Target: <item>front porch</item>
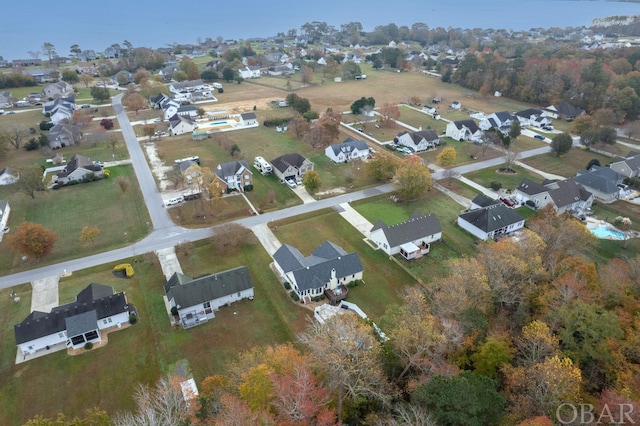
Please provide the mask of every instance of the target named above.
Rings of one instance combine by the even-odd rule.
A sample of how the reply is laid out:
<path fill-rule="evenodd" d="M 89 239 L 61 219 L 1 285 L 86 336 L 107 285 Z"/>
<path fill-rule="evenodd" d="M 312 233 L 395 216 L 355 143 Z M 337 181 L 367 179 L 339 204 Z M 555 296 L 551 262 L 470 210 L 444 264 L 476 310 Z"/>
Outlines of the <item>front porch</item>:
<path fill-rule="evenodd" d="M 337 288 L 332 290 L 328 289 L 324 291 L 325 296 L 329 299 L 331 305 L 336 305 L 341 301 L 347 298 L 348 294 L 348 288 L 341 284 Z"/>

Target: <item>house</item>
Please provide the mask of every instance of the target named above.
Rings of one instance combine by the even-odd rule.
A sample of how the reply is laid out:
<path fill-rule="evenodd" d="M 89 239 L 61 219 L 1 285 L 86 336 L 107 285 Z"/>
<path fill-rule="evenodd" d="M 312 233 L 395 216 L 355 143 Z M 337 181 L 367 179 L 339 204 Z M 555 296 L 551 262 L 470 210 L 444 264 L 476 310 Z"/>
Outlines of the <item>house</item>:
<path fill-rule="evenodd" d="M 593 194 L 587 190 L 578 182 L 573 179 L 569 179 L 558 182 L 546 182 L 542 184 L 537 183 L 528 179 L 524 179 L 515 189 L 515 198 L 520 202 L 531 204 L 536 208 L 542 208 L 549 204 L 553 206 L 554 210 L 559 214 L 573 210 L 590 208 L 593 202 Z"/>
<path fill-rule="evenodd" d="M 508 133 L 512 122 L 516 119 L 513 115 L 506 111 L 502 111 L 500 112 L 492 113 L 484 119 L 479 122 L 479 128 L 484 131 L 488 130 L 493 128 L 504 133 Z"/>
<path fill-rule="evenodd" d="M 14 326 L 14 332 L 19 354 L 32 355 L 52 349 L 78 348 L 82 348 L 87 342 L 98 343 L 102 341 L 102 332 L 109 329 L 116 330 L 124 324 L 128 323 L 130 315 L 133 311 L 133 307 L 129 305 L 124 292 L 114 293 L 113 287 L 100 284 L 92 283 L 81 291 L 73 302 L 53 308 L 50 313 L 38 311 L 33 311 L 21 323 Z"/>
<path fill-rule="evenodd" d="M 325 294 L 333 303 L 345 298 L 348 292 L 346 285 L 353 281 L 362 279 L 363 273 L 363 267 L 357 253 L 353 252 L 348 254 L 340 247 L 328 241 L 326 241 L 315 249 L 310 256 L 304 257 L 299 250 L 284 243 L 273 255 L 275 268 L 285 281 L 290 283 L 292 291 L 304 302 L 310 302 L 312 298 Z"/>
<path fill-rule="evenodd" d="M 92 177 L 99 178 L 104 176 L 103 166 L 97 165 L 92 162 L 90 158 L 76 153 L 66 165 L 64 170 L 56 175 L 55 182 L 59 184 L 64 185 L 74 181 L 81 182 Z"/>
<path fill-rule="evenodd" d="M 65 98 L 73 97 L 74 93 L 74 89 L 72 85 L 64 81 L 60 81 L 55 83 L 50 83 L 45 86 L 42 92 L 44 98 L 50 99 L 54 99 L 62 97 Z"/>
<path fill-rule="evenodd" d="M 631 178 L 640 176 L 640 153 L 634 151 L 630 151 L 624 159 L 610 163 L 610 168 L 619 174 L 625 177 Z"/>
<path fill-rule="evenodd" d="M 261 71 L 259 66 L 247 66 L 244 68 L 242 68 L 238 70 L 238 74 L 244 79 L 251 79 L 260 78 L 261 76 Z"/>
<path fill-rule="evenodd" d="M 406 221 L 393 225 L 388 225 L 380 219 L 370 231 L 370 240 L 374 242 L 378 247 L 386 253 L 391 256 L 399 253 L 408 260 L 419 258 L 430 252 L 430 243 L 441 240 L 442 236 L 442 228 L 436 216 L 433 214 L 424 215 L 418 212 L 414 212 L 412 216 Z"/>
<path fill-rule="evenodd" d="M 40 59 L 30 58 L 32 59 L 17 59 L 12 61 L 12 66 L 15 68 L 19 68 L 33 66 L 38 66 L 38 67 L 42 65 L 42 60 Z"/>
<path fill-rule="evenodd" d="M 244 126 L 258 126 L 259 124 L 256 116 L 255 113 L 251 112 L 252 113 L 243 113 L 240 115 L 241 123 Z"/>
<path fill-rule="evenodd" d="M 440 144 L 440 140 L 436 132 L 430 129 L 410 133 L 405 131 L 397 134 L 395 139 L 396 143 L 410 148 L 417 152 L 424 151 L 431 148 L 434 148 Z"/>
<path fill-rule="evenodd" d="M 12 92 L 4 91 L 0 93 L 0 108 L 11 108 L 13 105 L 13 101 L 14 99 L 11 93 Z"/>
<path fill-rule="evenodd" d="M 87 74 L 92 76 L 96 76 L 99 74 L 98 71 L 97 66 L 92 62 L 78 62 L 76 65 L 76 71 L 80 74 Z"/>
<path fill-rule="evenodd" d="M 566 102 L 561 103 L 549 106 L 544 109 L 545 113 L 552 118 L 557 119 L 557 118 L 570 120 L 585 114 L 585 111 Z"/>
<path fill-rule="evenodd" d="M 5 60 L 0 54 L 0 68 L 5 68 L 10 67 L 10 65 L 9 61 Z"/>
<path fill-rule="evenodd" d="M 253 300 L 254 294 L 254 286 L 248 269 L 245 265 L 236 268 L 193 279 L 176 271 L 165 284 L 165 291 L 169 306 L 177 308 L 177 315 L 180 323 L 185 329 L 202 324 L 215 317 L 215 312 L 222 307 L 243 299 Z"/>
<path fill-rule="evenodd" d="M 592 193 L 595 198 L 606 203 L 612 202 L 618 199 L 621 194 L 621 188 L 617 185 L 622 183 L 623 177 L 614 170 L 608 167 L 602 167 L 594 166 L 589 170 L 579 171 L 573 180 L 579 183 L 588 191 Z"/>
<path fill-rule="evenodd" d="M 501 200 L 493 199 L 484 194 L 479 194 L 471 200 L 471 205 L 470 210 L 474 210 L 487 207 L 493 205 L 501 203 Z"/>
<path fill-rule="evenodd" d="M 524 227 L 525 219 L 514 210 L 509 208 L 502 203 L 498 203 L 464 213 L 458 215 L 457 223 L 460 227 L 481 240 L 485 240 L 514 232 Z"/>
<path fill-rule="evenodd" d="M 32 76 L 35 81 L 39 83 L 50 82 L 48 81 L 53 81 L 59 78 L 60 73 L 58 69 L 48 68 L 38 68 L 36 69 L 24 69 L 21 71 L 23 75 L 28 75 Z"/>
<path fill-rule="evenodd" d="M 159 75 L 166 81 L 170 81 L 173 77 L 174 73 L 180 70 L 179 66 L 173 65 L 167 65 L 158 72 Z"/>
<path fill-rule="evenodd" d="M 347 138 L 342 143 L 329 145 L 325 150 L 325 155 L 333 161 L 337 163 L 341 163 L 356 159 L 365 159 L 370 153 L 369 145 L 363 140 L 355 140 L 351 138 Z"/>
<path fill-rule="evenodd" d="M 73 97 L 61 97 L 49 102 L 48 102 L 43 105 L 43 115 L 48 116 L 53 124 L 57 124 L 61 121 L 67 119 L 67 120 L 71 118 L 74 112 L 76 107 L 75 100 Z"/>
<path fill-rule="evenodd" d="M 231 190 L 236 190 L 242 192 L 244 192 L 246 186 L 253 185 L 253 175 L 246 160 L 239 160 L 230 162 L 222 163 L 217 166 L 215 173 L 218 178 L 223 184 L 222 191 L 227 192 Z"/>
<path fill-rule="evenodd" d="M 0 231 L 5 229 L 7 225 L 11 209 L 10 208 L 9 202 L 6 200 L 0 200 Z"/>
<path fill-rule="evenodd" d="M 445 135 L 455 140 L 462 141 L 464 140 L 469 141 L 480 141 L 482 137 L 482 133 L 477 125 L 474 120 L 470 119 L 464 119 L 466 120 L 453 121 L 448 123 L 446 127 Z"/>
<path fill-rule="evenodd" d="M 0 185 L 9 185 L 14 183 L 18 181 L 19 178 L 17 174 L 13 172 L 10 168 L 6 167 L 7 168 L 0 169 Z"/>
<path fill-rule="evenodd" d="M 50 149 L 57 149 L 77 144 L 82 140 L 83 134 L 79 126 L 63 122 L 59 122 L 50 129 L 47 135 Z"/>
<path fill-rule="evenodd" d="M 552 122 L 551 117 L 548 117 L 546 112 L 540 109 L 536 108 L 529 108 L 524 110 L 516 112 L 514 115 L 520 122 L 524 126 L 531 126 L 540 128 L 546 126 L 550 125 Z"/>
<path fill-rule="evenodd" d="M 462 108 L 462 106 L 460 102 L 458 101 L 454 101 L 450 104 L 450 108 L 454 110 L 461 110 Z"/>
<path fill-rule="evenodd" d="M 314 170 L 314 164 L 303 156 L 297 153 L 291 153 L 283 155 L 272 160 L 271 162 L 275 174 L 283 181 L 292 178 L 302 178 L 308 170 Z"/>
<path fill-rule="evenodd" d="M 111 46 L 107 47 L 104 51 L 104 57 L 110 59 L 119 57 L 120 53 L 120 49 L 116 46 Z"/>
<path fill-rule="evenodd" d="M 98 58 L 98 57 L 97 53 L 93 50 L 83 50 L 82 52 L 77 55 L 77 60 L 83 62 L 92 61 Z"/>
<path fill-rule="evenodd" d="M 176 94 L 184 91 L 188 92 L 206 90 L 206 84 L 200 79 L 196 80 L 192 80 L 180 82 L 174 82 L 169 85 L 169 91 Z"/>
<path fill-rule="evenodd" d="M 195 121 L 190 116 L 186 115 L 180 115 L 176 113 L 173 116 L 169 118 L 169 125 L 170 131 L 172 135 L 179 135 L 193 132 L 196 126 Z"/>
<path fill-rule="evenodd" d="M 172 99 L 171 98 L 162 93 L 158 93 L 157 95 L 149 97 L 149 104 L 151 108 L 156 109 L 161 109 L 163 104 L 164 104 Z"/>

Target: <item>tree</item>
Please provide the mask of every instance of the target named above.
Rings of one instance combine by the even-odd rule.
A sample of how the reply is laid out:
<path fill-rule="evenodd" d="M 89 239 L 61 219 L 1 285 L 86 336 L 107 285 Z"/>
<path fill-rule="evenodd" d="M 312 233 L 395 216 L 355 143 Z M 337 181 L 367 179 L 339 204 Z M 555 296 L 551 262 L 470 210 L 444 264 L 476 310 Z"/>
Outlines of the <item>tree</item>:
<path fill-rule="evenodd" d="M 299 336 L 299 341 L 307 347 L 316 365 L 324 371 L 328 385 L 337 392 L 337 411 L 340 420 L 342 414 L 343 398 L 354 400 L 364 398 L 387 405 L 394 394 L 387 381 L 381 365 L 382 348 L 374 336 L 374 331 L 371 326 L 363 322 L 356 315 L 338 315 L 331 318 L 323 324 L 316 321 L 310 321 L 306 331 Z"/>
<path fill-rule="evenodd" d="M 252 235 L 251 231 L 243 226 L 238 224 L 229 224 L 222 226 L 218 226 L 214 228 L 214 240 L 217 246 L 226 248 L 238 246 L 249 241 Z"/>
<path fill-rule="evenodd" d="M 498 384 L 492 379 L 466 371 L 455 377 L 436 376 L 429 383 L 420 385 L 411 395 L 411 404 L 426 408 L 437 424 L 444 426 L 469 425 L 493 425 L 498 424 L 506 400 L 496 389 Z"/>
<path fill-rule="evenodd" d="M 122 176 L 118 176 L 115 180 L 121 191 L 124 194 L 131 188 L 131 184 L 130 180 L 126 177 Z"/>
<path fill-rule="evenodd" d="M 200 78 L 200 73 L 198 67 L 189 57 L 183 56 L 180 62 L 180 70 L 184 71 L 186 75 L 188 80 L 196 80 Z"/>
<path fill-rule="evenodd" d="M 368 111 L 372 111 L 375 106 L 375 99 L 372 97 L 367 98 L 363 97 L 358 100 L 354 101 L 350 107 L 352 114 L 356 115 L 363 114 Z"/>
<path fill-rule="evenodd" d="M 305 173 L 302 182 L 305 188 L 309 193 L 314 194 L 318 191 L 322 184 L 319 174 L 314 170 L 310 170 Z"/>
<path fill-rule="evenodd" d="M 218 73 L 214 70 L 209 68 L 204 70 L 203 70 L 200 75 L 203 81 L 207 82 L 211 82 L 215 81 L 219 79 Z"/>
<path fill-rule="evenodd" d="M 397 104 L 393 103 L 384 103 L 379 111 L 380 117 L 380 122 L 381 126 L 388 128 L 392 128 L 396 125 L 395 121 L 400 117 L 400 112 Z"/>
<path fill-rule="evenodd" d="M 62 72 L 61 79 L 64 81 L 71 84 L 76 83 L 79 81 L 79 77 L 77 72 L 73 70 L 65 70 Z"/>
<path fill-rule="evenodd" d="M 339 114 L 334 113 L 331 111 L 327 111 L 313 124 L 305 136 L 305 140 L 315 149 L 323 149 L 330 145 L 339 135 L 340 131 L 339 127 L 340 123 L 340 118 Z"/>
<path fill-rule="evenodd" d="M 188 76 L 187 75 L 184 71 L 180 70 L 176 71 L 175 71 L 172 76 L 172 79 L 178 82 L 182 82 L 188 80 Z"/>
<path fill-rule="evenodd" d="M 40 224 L 28 222 L 23 222 L 16 228 L 15 232 L 8 236 L 8 241 L 9 245 L 12 249 L 30 257 L 40 260 L 50 254 L 57 240 L 57 234 L 49 230 Z"/>
<path fill-rule="evenodd" d="M 4 129 L 0 129 L 2 136 L 9 144 L 13 146 L 16 150 L 19 149 L 22 143 L 29 135 L 29 129 L 25 126 L 16 124 L 11 126 Z"/>
<path fill-rule="evenodd" d="M 70 52 L 72 56 L 77 57 L 82 51 L 78 44 L 72 44 L 74 45 L 70 46 Z"/>
<path fill-rule="evenodd" d="M 516 119 L 512 121 L 509 131 L 509 136 L 511 141 L 515 141 L 521 134 L 521 125 L 519 120 L 517 119 Z"/>
<path fill-rule="evenodd" d="M 100 125 L 106 130 L 109 130 L 113 128 L 114 126 L 113 120 L 106 118 L 105 118 L 100 121 Z"/>
<path fill-rule="evenodd" d="M 562 134 L 555 135 L 552 139 L 550 144 L 551 150 L 555 155 L 557 157 L 570 151 L 573 144 L 572 138 L 569 134 L 565 133 L 560 133 Z"/>
<path fill-rule="evenodd" d="M 201 118 L 206 114 L 206 110 L 203 108 L 202 107 L 198 107 L 196 111 L 197 114 L 199 118 Z"/>
<path fill-rule="evenodd" d="M 402 160 L 393 178 L 393 182 L 400 197 L 403 201 L 413 200 L 425 195 L 428 190 L 433 186 L 432 182 L 431 175 L 428 169 L 422 162 L 421 158 L 417 156 L 409 156 Z"/>
<path fill-rule="evenodd" d="M 83 73 L 78 76 L 79 81 L 83 83 L 86 89 L 92 83 L 94 79 L 94 77 L 89 74 Z"/>
<path fill-rule="evenodd" d="M 222 75 L 224 80 L 228 82 L 230 82 L 234 80 L 235 74 L 234 70 L 228 67 L 227 67 L 223 69 Z"/>
<path fill-rule="evenodd" d="M 92 246 L 95 242 L 95 240 L 100 233 L 101 232 L 100 228 L 96 226 L 92 227 L 85 225 L 82 229 L 80 234 L 79 241 L 82 242 L 89 242 Z"/>
<path fill-rule="evenodd" d="M 310 124 L 304 117 L 300 116 L 296 116 L 291 120 L 287 123 L 288 131 L 297 139 L 302 139 L 304 135 L 308 132 L 310 128 Z"/>
<path fill-rule="evenodd" d="M 497 378 L 498 370 L 505 365 L 509 365 L 513 357 L 514 350 L 511 345 L 511 342 L 508 336 L 490 336 L 480 345 L 475 353 L 470 356 L 474 366 L 474 373 L 482 375 L 493 379 Z"/>
<path fill-rule="evenodd" d="M 133 82 L 136 84 L 141 84 L 144 80 L 149 80 L 150 76 L 150 72 L 144 69 L 139 69 L 134 73 L 133 78 Z"/>
<path fill-rule="evenodd" d="M 138 93 L 127 93 L 124 97 L 123 95 L 122 104 L 128 108 L 134 111 L 137 116 L 139 110 L 145 108 L 148 104 L 146 99 Z"/>
<path fill-rule="evenodd" d="M 535 364 L 542 361 L 546 358 L 550 358 L 559 354 L 559 340 L 551 331 L 547 324 L 539 320 L 535 320 L 523 327 L 521 336 L 515 341 L 518 359 L 520 363 L 526 366 Z"/>
<path fill-rule="evenodd" d="M 43 171 L 41 167 L 33 165 L 34 166 L 25 166 L 18 169 L 19 180 L 16 184 L 16 189 L 19 191 L 24 193 L 33 199 L 35 198 L 35 191 L 42 191 L 45 189 L 43 181 Z"/>
<path fill-rule="evenodd" d="M 55 47 L 52 43 L 48 42 L 44 42 L 42 46 L 42 53 L 48 57 L 49 63 L 51 63 L 52 58 L 56 56 L 56 52 Z"/>
<path fill-rule="evenodd" d="M 309 99 L 301 97 L 294 93 L 289 93 L 285 99 L 288 105 L 297 112 L 302 115 L 309 111 L 310 111 L 311 107 Z"/>
<path fill-rule="evenodd" d="M 302 65 L 301 70 L 302 77 L 301 78 L 301 83 L 304 85 L 311 84 L 313 81 L 313 70 L 310 66 L 304 65 Z"/>
<path fill-rule="evenodd" d="M 75 418 L 69 419 L 62 413 L 58 413 L 55 419 L 49 419 L 42 416 L 38 415 L 26 422 L 23 426 L 82 426 L 86 425 L 97 426 L 111 426 L 112 424 L 109 415 L 105 412 L 96 407 L 85 410 L 85 416 L 81 419 L 76 416 Z"/>
<path fill-rule="evenodd" d="M 105 87 L 92 86 L 90 90 L 90 95 L 91 93 L 92 98 L 101 103 L 104 102 L 109 99 L 111 95 L 110 96 L 109 89 Z"/>
<path fill-rule="evenodd" d="M 439 166 L 445 167 L 455 164 L 457 155 L 455 148 L 451 147 L 446 147 L 437 155 L 436 161 Z"/>
<path fill-rule="evenodd" d="M 151 138 L 155 135 L 156 131 L 156 126 L 153 124 L 147 124 L 143 126 L 142 127 L 142 132 L 143 136 Z"/>
<path fill-rule="evenodd" d="M 366 167 L 367 175 L 372 179 L 378 181 L 388 181 L 393 178 L 399 165 L 399 161 L 396 157 L 384 153 L 380 153 L 366 163 Z"/>
<path fill-rule="evenodd" d="M 362 74 L 360 66 L 356 63 L 352 61 L 347 61 L 341 65 L 341 74 L 343 79 L 348 80 L 354 80 L 358 76 Z"/>

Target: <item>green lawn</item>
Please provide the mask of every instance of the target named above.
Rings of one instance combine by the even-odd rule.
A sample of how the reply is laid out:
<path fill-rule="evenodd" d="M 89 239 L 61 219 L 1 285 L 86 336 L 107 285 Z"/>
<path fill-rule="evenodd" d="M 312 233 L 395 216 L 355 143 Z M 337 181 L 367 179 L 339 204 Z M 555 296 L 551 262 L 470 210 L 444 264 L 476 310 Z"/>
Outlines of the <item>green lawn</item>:
<path fill-rule="evenodd" d="M 567 178 L 576 176 L 577 172 L 585 169 L 590 160 L 594 159 L 598 159 L 602 166 L 609 164 L 612 159 L 606 156 L 578 148 L 572 148 L 570 152 L 558 157 L 551 153 L 525 159 L 520 161 L 526 164 L 549 173 L 557 174 Z"/>
<path fill-rule="evenodd" d="M 465 174 L 466 177 L 479 184 L 489 189 L 492 181 L 497 181 L 501 183 L 503 189 L 510 190 L 515 189 L 520 182 L 525 178 L 538 182 L 542 182 L 544 179 L 540 176 L 523 168 L 517 166 L 513 168 L 516 170 L 516 174 L 503 174 L 497 172 L 498 167 L 483 169 L 478 171 Z"/>
<path fill-rule="evenodd" d="M 60 282 L 60 303 L 70 302 L 80 290 L 90 283 L 95 282 L 113 286 L 116 291 L 125 291 L 129 302 L 137 308 L 140 320 L 135 326 L 110 334 L 108 344 L 83 355 L 72 357 L 62 351 L 18 365 L 14 364 L 16 351 L 12 325 L 28 316 L 31 288 L 26 285 L 13 288 L 22 299 L 21 303 L 12 303 L 5 292 L 0 300 L 0 372 L 4 378 L 0 383 L 0 424 L 21 424 L 38 413 L 51 418 L 61 411 L 70 416 L 81 415 L 85 409 L 96 405 L 110 413 L 133 408 L 132 394 L 136 383 L 151 384 L 179 360 L 187 360 L 198 384 L 209 375 L 223 373 L 225 364 L 239 353 L 256 345 L 276 344 L 295 340 L 295 335 L 302 331 L 311 312 L 293 303 L 269 269 L 271 259 L 259 244 L 250 244 L 222 253 L 215 251 L 210 241 L 202 241 L 190 248 L 187 254 L 180 252 L 180 261 L 185 274 L 194 277 L 243 265 L 248 265 L 255 287 L 255 300 L 238 302 L 216 313 L 216 318 L 203 325 L 185 331 L 171 328 L 162 299 L 164 279 L 157 261 L 152 255 L 139 256 L 134 264 L 136 275 L 133 279 L 116 279 L 111 272 L 112 263 L 77 272 Z M 215 267 L 211 263 L 211 256 L 217 257 Z"/>
<path fill-rule="evenodd" d="M 401 106 L 399 107 L 400 113 L 399 121 L 406 123 L 414 127 L 424 129 L 422 130 L 433 129 L 438 134 L 445 132 L 447 122 L 440 120 L 436 120 L 428 115 L 410 108 Z"/>
<path fill-rule="evenodd" d="M 0 269 L 2 274 L 8 274 L 31 268 L 101 252 L 128 245 L 144 237 L 148 231 L 149 217 L 131 165 L 110 168 L 112 178 L 36 193 L 34 200 L 22 194 L 12 192 L 11 187 L 0 187 L 0 199 L 8 199 L 12 210 L 9 225 L 12 229 L 24 221 L 40 223 L 58 234 L 58 240 L 51 255 L 36 265 L 29 261 L 21 263 L 19 254 L 9 250 L 6 238 L 0 244 Z M 99 227 L 101 231 L 91 246 L 77 241 L 84 225 Z M 123 176 L 129 179 L 133 184 L 128 192 L 123 194 L 115 181 L 117 176 Z"/>

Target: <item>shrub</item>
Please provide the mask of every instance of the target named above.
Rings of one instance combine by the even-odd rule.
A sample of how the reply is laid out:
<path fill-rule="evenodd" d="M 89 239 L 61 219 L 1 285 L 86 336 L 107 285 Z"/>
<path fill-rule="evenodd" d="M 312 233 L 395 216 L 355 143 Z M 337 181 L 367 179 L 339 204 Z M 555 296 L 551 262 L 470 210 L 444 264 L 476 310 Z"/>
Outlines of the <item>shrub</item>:
<path fill-rule="evenodd" d="M 290 290 L 291 288 L 291 286 L 289 282 L 284 282 L 283 284 L 286 290 Z"/>
<path fill-rule="evenodd" d="M 54 125 L 52 122 L 43 120 L 43 121 L 40 122 L 39 125 L 40 130 L 44 131 L 48 131 L 50 128 L 54 126 Z"/>
<path fill-rule="evenodd" d="M 91 342 L 86 342 L 84 346 L 84 349 L 87 350 L 91 350 L 93 347 L 93 343 Z"/>
<path fill-rule="evenodd" d="M 36 150 L 40 147 L 40 145 L 37 139 L 33 138 L 32 138 L 24 145 L 24 149 L 27 151 L 31 151 Z"/>
<path fill-rule="evenodd" d="M 290 293 L 290 297 L 295 301 L 299 301 L 299 297 L 295 291 L 291 291 Z"/>
<path fill-rule="evenodd" d="M 491 189 L 492 189 L 495 191 L 497 191 L 501 189 L 502 187 L 502 183 L 498 181 L 492 181 L 490 184 Z"/>
<path fill-rule="evenodd" d="M 244 190 L 246 192 L 251 192 L 254 188 L 253 184 L 247 184 L 249 185 L 245 185 Z"/>
<path fill-rule="evenodd" d="M 137 316 L 135 312 L 131 313 L 130 312 L 129 319 L 130 324 L 134 324 L 137 323 Z"/>
<path fill-rule="evenodd" d="M 535 208 L 535 204 L 532 200 L 528 200 L 524 203 L 528 206 L 532 208 Z"/>
<path fill-rule="evenodd" d="M 175 306 L 174 305 L 171 309 L 171 314 L 175 316 L 179 315 L 178 314 L 178 308 Z"/>
<path fill-rule="evenodd" d="M 218 88 L 218 93 L 223 93 L 224 92 L 223 88 Z"/>

